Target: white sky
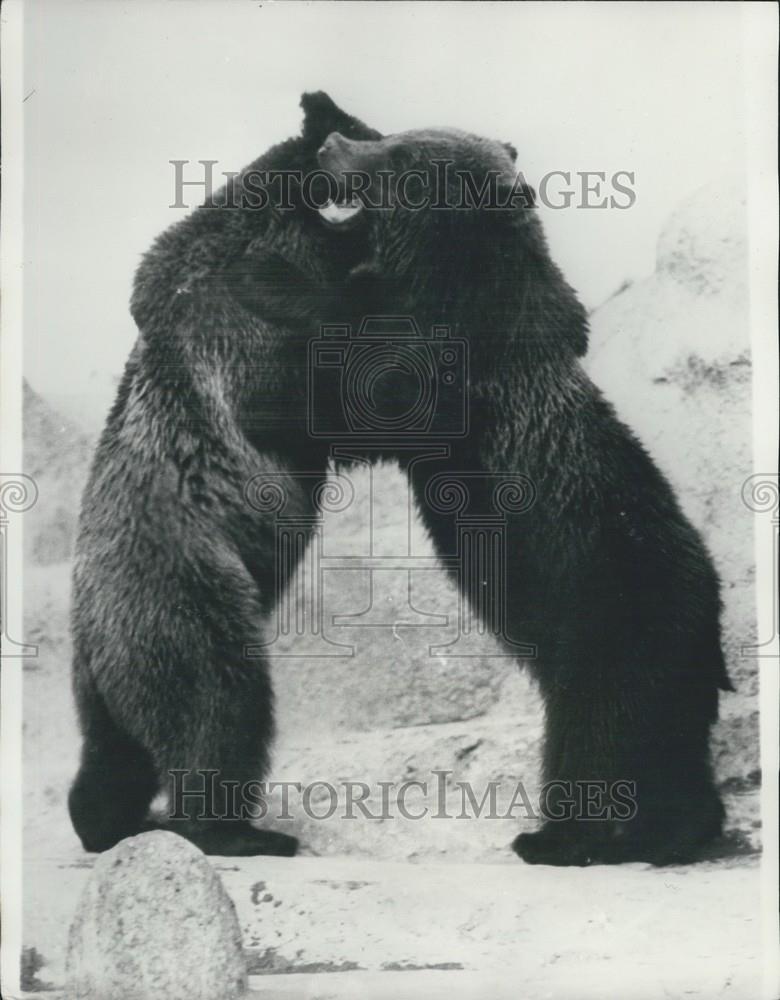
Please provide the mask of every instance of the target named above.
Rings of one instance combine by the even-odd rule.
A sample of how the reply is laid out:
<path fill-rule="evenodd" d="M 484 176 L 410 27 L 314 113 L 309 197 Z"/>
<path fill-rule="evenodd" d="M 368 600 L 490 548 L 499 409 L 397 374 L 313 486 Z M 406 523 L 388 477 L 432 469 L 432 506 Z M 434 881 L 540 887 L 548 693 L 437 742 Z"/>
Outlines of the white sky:
<path fill-rule="evenodd" d="M 306 89 L 324 89 L 346 109 L 386 133 L 427 125 L 452 125 L 516 144 L 519 166 L 532 185 L 550 170 L 635 170 L 637 200 L 632 209 L 543 211 L 553 254 L 589 308 L 605 300 L 623 280 L 651 272 L 659 230 L 678 201 L 710 179 L 730 173 L 744 160 L 742 5 L 725 3 L 619 4 L 258 3 L 236 0 L 27 0 L 25 42 L 26 260 L 25 369 L 34 387 L 93 424 L 99 423 L 110 398 L 111 377 L 120 372 L 135 335 L 127 304 L 134 267 L 154 236 L 183 213 L 172 210 L 173 159 L 217 159 L 225 169 L 241 169 L 272 143 L 297 132 L 300 123 L 299 96 Z"/>

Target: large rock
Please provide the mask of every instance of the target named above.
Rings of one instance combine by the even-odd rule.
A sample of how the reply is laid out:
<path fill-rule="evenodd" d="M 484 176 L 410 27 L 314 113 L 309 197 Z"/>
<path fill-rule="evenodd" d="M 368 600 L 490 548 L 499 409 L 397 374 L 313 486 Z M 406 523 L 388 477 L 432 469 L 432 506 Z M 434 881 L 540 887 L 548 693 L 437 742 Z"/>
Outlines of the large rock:
<path fill-rule="evenodd" d="M 235 908 L 219 878 L 202 853 L 185 839 L 168 832 L 154 832 L 127 839 L 99 858 L 84 891 L 71 927 L 67 959 L 68 997 L 73 1000 L 167 1000 L 237 1000 L 246 994 L 247 976 Z"/>
<path fill-rule="evenodd" d="M 25 515 L 25 558 L 27 562 L 47 566 L 70 558 L 73 553 L 79 509 L 93 450 L 92 440 L 67 418 L 55 410 L 24 381 L 23 386 L 23 464 L 25 474 L 34 478 L 38 491 L 37 502 Z"/>
<path fill-rule="evenodd" d="M 456 587 L 436 563 L 433 546 L 410 504 L 407 482 L 396 465 L 381 464 L 369 471 L 359 466 L 341 473 L 354 492 L 353 501 L 342 511 L 324 514 L 321 551 L 326 561 L 317 567 L 313 546 L 288 588 L 295 618 L 302 628 L 292 628 L 270 647 L 280 731 L 293 730 L 307 735 L 416 726 L 460 721 L 482 716 L 495 704 L 506 675 L 515 668 L 489 634 L 477 635 L 468 657 L 445 648 L 433 656 L 430 648 L 454 642 L 458 632 L 459 599 Z M 323 636 L 312 634 L 312 580 L 317 569 L 327 565 L 331 556 L 346 561 L 340 569 L 324 569 L 321 582 Z M 360 568 L 363 557 L 402 558 L 408 553 L 431 560 L 432 568 L 405 570 L 399 560 L 392 569 Z M 274 636 L 277 625 L 271 621 L 268 634 Z"/>
<path fill-rule="evenodd" d="M 592 345 L 587 362 L 591 375 L 630 426 L 634 428 L 675 487 L 684 510 L 703 535 L 722 578 L 724 643 L 729 671 L 738 693 L 721 698 L 722 721 L 715 734 L 714 751 L 720 779 L 737 792 L 758 784 L 758 751 L 757 660 L 743 654 L 743 647 L 756 642 L 753 545 L 754 515 L 740 497 L 744 481 L 753 473 L 751 363 L 744 186 L 738 180 L 707 185 L 681 205 L 671 216 L 659 239 L 655 273 L 645 280 L 625 288 L 591 315 Z"/>

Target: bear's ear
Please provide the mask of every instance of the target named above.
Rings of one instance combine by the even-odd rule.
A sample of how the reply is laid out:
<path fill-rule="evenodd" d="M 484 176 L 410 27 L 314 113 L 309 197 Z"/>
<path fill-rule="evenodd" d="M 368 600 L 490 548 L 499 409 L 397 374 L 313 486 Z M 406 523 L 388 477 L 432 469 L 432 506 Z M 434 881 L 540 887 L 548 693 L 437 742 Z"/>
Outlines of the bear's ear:
<path fill-rule="evenodd" d="M 518 154 L 516 147 L 511 143 L 505 141 L 502 145 L 509 155 L 513 163 L 516 162 Z"/>
<path fill-rule="evenodd" d="M 302 131 L 303 138 L 312 144 L 319 146 L 329 134 L 336 131 L 348 138 L 363 140 L 382 138 L 379 133 L 365 125 L 362 121 L 347 114 L 338 107 L 325 91 L 305 92 L 301 98 L 300 104 L 304 112 Z"/>

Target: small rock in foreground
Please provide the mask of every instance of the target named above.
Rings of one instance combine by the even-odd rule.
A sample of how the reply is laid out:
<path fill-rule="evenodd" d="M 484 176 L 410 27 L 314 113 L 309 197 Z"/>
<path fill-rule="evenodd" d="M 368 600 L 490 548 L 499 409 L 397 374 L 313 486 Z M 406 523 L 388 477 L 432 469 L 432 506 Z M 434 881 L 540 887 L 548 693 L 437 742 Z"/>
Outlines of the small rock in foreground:
<path fill-rule="evenodd" d="M 238 1000 L 245 995 L 248 980 L 235 907 L 226 893 L 220 879 L 203 854 L 187 840 L 169 832 L 155 831 L 125 840 L 99 858 L 80 901 L 70 931 L 67 960 L 68 997 L 77 1000 Z"/>

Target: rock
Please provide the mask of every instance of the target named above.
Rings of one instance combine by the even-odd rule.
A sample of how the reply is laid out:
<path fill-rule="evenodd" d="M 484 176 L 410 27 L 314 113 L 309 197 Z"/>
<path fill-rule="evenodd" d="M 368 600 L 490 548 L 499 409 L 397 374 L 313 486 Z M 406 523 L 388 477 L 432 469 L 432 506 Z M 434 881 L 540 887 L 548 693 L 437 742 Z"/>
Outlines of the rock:
<path fill-rule="evenodd" d="M 456 587 L 435 560 L 433 546 L 418 518 L 409 518 L 408 483 L 397 466 L 381 463 L 369 472 L 361 466 L 341 472 L 354 488 L 354 501 L 340 513 L 325 513 L 322 530 L 322 631 L 332 645 L 310 635 L 313 556 L 300 564 L 288 588 L 297 622 L 304 615 L 308 627 L 290 630 L 270 647 L 279 730 L 328 735 L 335 731 L 351 732 L 455 722 L 482 716 L 496 703 L 504 678 L 515 668 L 490 635 L 477 635 L 469 656 L 445 648 L 442 655 L 431 655 L 430 647 L 454 642 L 457 635 L 459 603 Z M 361 568 L 361 556 L 402 557 L 409 553 L 432 560 L 432 568 L 405 570 L 400 562 L 390 570 Z M 349 568 L 327 569 L 329 557 L 354 559 Z M 269 624 L 269 635 L 276 634 L 274 621 Z"/>
<path fill-rule="evenodd" d="M 591 315 L 591 350 L 586 361 L 591 375 L 626 422 L 635 430 L 676 489 L 681 505 L 705 539 L 721 576 L 724 607 L 723 637 L 729 672 L 738 692 L 721 698 L 721 721 L 715 731 L 713 751 L 718 775 L 723 785 L 744 790 L 758 785 L 757 659 L 742 655 L 742 647 L 756 642 L 753 543 L 756 515 L 745 506 L 741 494 L 743 483 L 753 472 L 752 368 L 747 280 L 745 185 L 737 180 L 704 186 L 673 213 L 659 238 L 655 274 L 623 289 Z"/>
<path fill-rule="evenodd" d="M 246 994 L 247 975 L 236 911 L 216 872 L 197 848 L 176 834 L 158 831 L 127 839 L 99 858 L 79 903 L 70 931 L 66 968 L 69 1000 L 223 1000 L 237 1000 Z"/>
<path fill-rule="evenodd" d="M 33 478 L 38 489 L 38 498 L 34 506 L 25 514 L 25 562 L 47 566 L 70 558 L 73 552 L 81 497 L 84 489 L 93 450 L 92 440 L 66 417 L 59 413 L 35 392 L 27 382 L 23 380 L 23 424 L 24 472 Z"/>
<path fill-rule="evenodd" d="M 305 745 L 302 734 L 281 733 L 274 757 L 273 780 L 289 783 L 287 820 L 280 787 L 267 796 L 267 823 L 272 828 L 298 837 L 303 855 L 338 856 L 376 860 L 513 862 L 510 844 L 518 833 L 534 829 L 534 815 L 518 798 L 511 813 L 509 807 L 521 781 L 532 806 L 539 801 L 540 748 L 543 716 L 539 695 L 517 670 L 503 690 L 510 710 L 504 714 L 494 710 L 479 719 L 414 727 L 399 733 L 398 729 L 378 729 L 372 732 L 337 733 L 329 740 L 318 736 Z M 469 806 L 468 789 L 477 803 Z M 399 801 L 406 803 L 407 815 L 402 812 Z M 291 786 L 300 782 L 302 793 Z M 391 783 L 384 791 L 379 782 Z"/>

